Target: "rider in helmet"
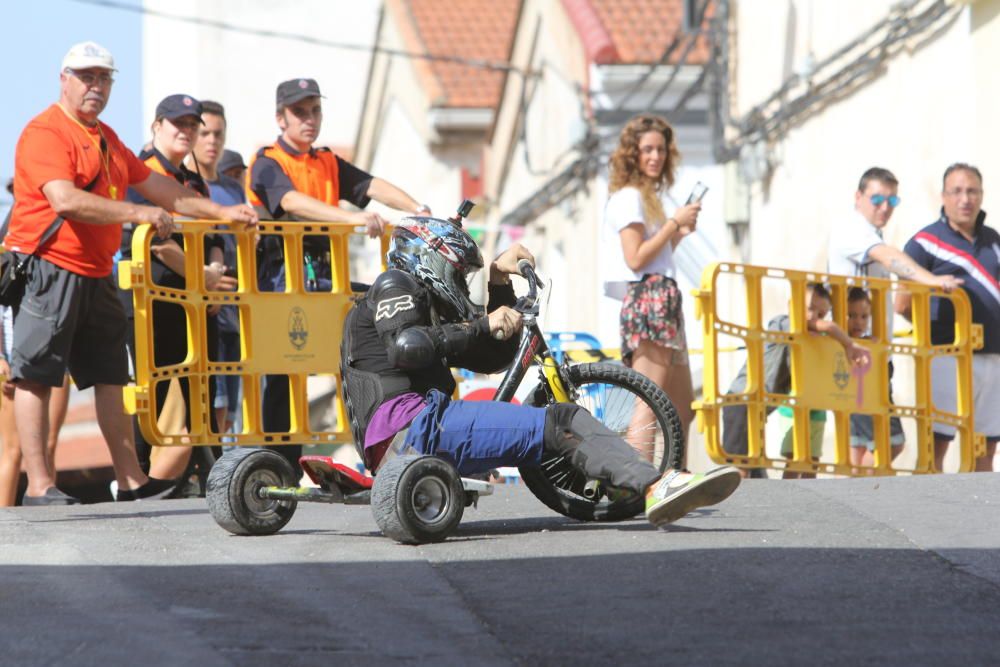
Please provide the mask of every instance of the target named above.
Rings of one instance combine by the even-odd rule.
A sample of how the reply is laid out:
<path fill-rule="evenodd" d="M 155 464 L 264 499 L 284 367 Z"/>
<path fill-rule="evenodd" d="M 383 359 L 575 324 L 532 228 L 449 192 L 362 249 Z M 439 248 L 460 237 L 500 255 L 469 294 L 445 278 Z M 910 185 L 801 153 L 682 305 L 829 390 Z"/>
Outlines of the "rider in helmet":
<path fill-rule="evenodd" d="M 647 495 L 646 517 L 657 526 L 675 520 L 695 508 L 720 502 L 735 490 L 740 478 L 736 468 L 720 468 L 702 476 L 668 469 L 665 475 L 638 455 L 633 448 L 576 404 L 563 403 L 539 408 L 500 402 L 451 400 L 456 385 L 450 367 L 490 374 L 508 367 L 516 354 L 522 315 L 512 308 L 516 299 L 510 281 L 520 259 L 535 263 L 530 251 L 516 243 L 489 264 L 488 303 L 485 309 L 471 301 L 468 279 L 485 265 L 476 242 L 455 222 L 428 217 L 408 217 L 394 229 L 388 258 L 391 268 L 379 276 L 363 298 L 357 302 L 345 321 L 342 356 L 345 399 L 357 448 L 369 469 L 376 471 L 385 456 L 409 448 L 450 461 L 462 476 L 480 474 L 499 466 L 540 465 L 543 449 L 563 454 L 590 477 L 605 480 L 609 485 Z"/>

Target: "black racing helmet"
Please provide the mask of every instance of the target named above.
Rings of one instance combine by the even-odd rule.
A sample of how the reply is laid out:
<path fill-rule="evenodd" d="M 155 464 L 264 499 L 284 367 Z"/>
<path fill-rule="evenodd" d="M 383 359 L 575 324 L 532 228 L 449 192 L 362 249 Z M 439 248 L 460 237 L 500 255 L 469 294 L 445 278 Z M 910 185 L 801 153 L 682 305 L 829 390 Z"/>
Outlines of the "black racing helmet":
<path fill-rule="evenodd" d="M 428 217 L 407 217 L 393 229 L 390 247 L 387 257 L 390 266 L 413 275 L 431 291 L 444 319 L 454 322 L 470 321 L 485 315 L 485 308 L 471 301 L 468 282 L 484 265 L 481 253 L 476 243 L 467 232 L 451 221 Z"/>

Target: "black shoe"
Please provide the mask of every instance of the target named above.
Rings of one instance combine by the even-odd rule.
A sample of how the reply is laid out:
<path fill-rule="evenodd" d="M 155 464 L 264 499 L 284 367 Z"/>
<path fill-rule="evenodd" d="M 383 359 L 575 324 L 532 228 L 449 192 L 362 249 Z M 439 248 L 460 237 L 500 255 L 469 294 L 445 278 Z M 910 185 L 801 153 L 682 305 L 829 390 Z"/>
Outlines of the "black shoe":
<path fill-rule="evenodd" d="M 174 488 L 167 497 L 169 499 L 185 499 L 205 497 L 204 488 L 197 473 L 189 476 L 179 478 Z"/>
<path fill-rule="evenodd" d="M 136 489 L 132 490 L 124 490 L 119 488 L 116 494 L 116 501 L 154 500 L 163 498 L 167 496 L 173 491 L 177 484 L 177 480 L 163 480 L 150 477 L 147 483 Z"/>
<path fill-rule="evenodd" d="M 28 506 L 67 505 L 80 504 L 82 500 L 64 493 L 54 486 L 47 489 L 44 495 L 40 496 L 30 496 L 26 494 L 22 497 L 22 506 Z"/>

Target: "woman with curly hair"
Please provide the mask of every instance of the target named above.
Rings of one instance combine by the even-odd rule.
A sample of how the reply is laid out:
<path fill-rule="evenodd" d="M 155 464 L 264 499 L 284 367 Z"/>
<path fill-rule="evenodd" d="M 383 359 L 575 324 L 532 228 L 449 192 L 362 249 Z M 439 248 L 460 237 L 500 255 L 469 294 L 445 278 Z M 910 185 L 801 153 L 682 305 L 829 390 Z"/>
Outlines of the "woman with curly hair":
<path fill-rule="evenodd" d="M 651 379 L 666 392 L 677 409 L 684 427 L 685 441 L 692 417 L 693 386 L 688 362 L 681 293 L 674 278 L 676 270 L 672 252 L 685 237 L 695 231 L 701 203 L 679 206 L 668 192 L 673 185 L 680 156 L 675 144 L 673 129 L 665 119 L 654 115 L 640 115 L 631 119 L 622 130 L 617 148 L 611 156 L 609 166 L 609 197 L 605 211 L 605 225 L 620 241 L 620 252 L 604 289 L 608 295 L 623 300 L 620 318 L 621 348 L 624 363 Z M 633 417 L 632 424 L 646 424 L 653 418 L 644 404 Z M 640 451 L 651 460 L 653 451 Z"/>

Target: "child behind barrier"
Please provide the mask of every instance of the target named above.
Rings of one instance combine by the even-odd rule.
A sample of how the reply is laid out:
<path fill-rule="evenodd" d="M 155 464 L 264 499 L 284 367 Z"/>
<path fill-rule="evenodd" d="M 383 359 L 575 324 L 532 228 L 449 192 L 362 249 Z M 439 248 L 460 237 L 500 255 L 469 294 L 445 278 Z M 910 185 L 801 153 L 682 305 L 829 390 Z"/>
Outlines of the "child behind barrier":
<path fill-rule="evenodd" d="M 852 414 L 850 418 L 850 461 L 853 466 L 871 466 L 874 462 L 874 430 L 872 416 L 864 414 Z M 869 328 L 871 317 L 871 300 L 867 291 L 858 287 L 854 287 L 849 290 L 847 303 L 848 319 L 848 332 L 851 338 L 871 339 Z M 901 423 L 897 416 L 890 419 L 890 438 L 891 452 L 893 459 L 901 452 L 905 439 Z M 890 360 L 889 365 L 889 379 L 891 380 L 893 368 Z"/>
<path fill-rule="evenodd" d="M 826 318 L 832 307 L 832 300 L 826 287 L 818 283 L 810 283 L 806 289 L 807 317 L 807 331 L 828 334 L 844 347 L 848 360 L 852 365 L 867 364 L 868 355 L 864 348 L 854 343 L 840 327 Z M 770 343 L 765 346 L 764 357 L 765 390 L 769 393 L 787 393 L 791 392 L 790 351 L 787 345 Z M 723 411 L 723 447 L 726 452 L 736 454 L 746 454 L 748 442 L 746 406 L 726 406 Z M 786 458 L 791 458 L 793 443 L 793 409 L 782 406 L 778 408 L 781 436 L 781 454 Z M 810 412 L 810 455 L 815 459 L 820 456 L 825 428 L 826 413 L 818 410 Z M 773 318 L 768 324 L 768 330 L 790 332 L 790 317 L 786 314 Z M 729 393 L 741 393 L 745 392 L 747 367 L 745 363 L 729 389 Z M 785 470 L 782 478 L 814 477 L 813 473 L 798 473 Z"/>
<path fill-rule="evenodd" d="M 826 319 L 832 308 L 832 300 L 829 292 L 823 284 L 813 283 L 807 286 L 806 298 L 807 308 L 807 329 L 811 332 L 828 334 L 843 346 L 849 363 L 853 365 L 863 365 L 868 363 L 868 352 L 856 343 L 833 321 Z M 826 411 L 814 410 L 809 414 L 810 430 L 810 449 L 812 460 L 817 460 L 821 454 L 826 418 Z M 793 411 L 785 406 L 778 407 L 779 423 L 784 434 L 781 440 L 781 454 L 786 458 L 791 458 L 793 450 Z M 785 469 L 782 478 L 813 478 L 816 474 L 809 472 L 793 472 Z"/>

